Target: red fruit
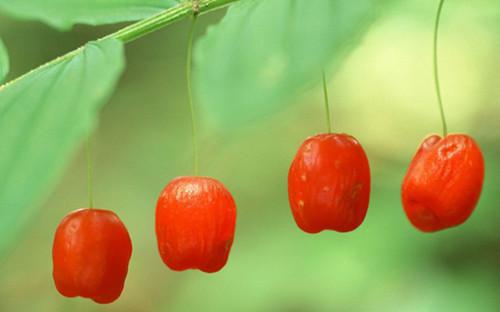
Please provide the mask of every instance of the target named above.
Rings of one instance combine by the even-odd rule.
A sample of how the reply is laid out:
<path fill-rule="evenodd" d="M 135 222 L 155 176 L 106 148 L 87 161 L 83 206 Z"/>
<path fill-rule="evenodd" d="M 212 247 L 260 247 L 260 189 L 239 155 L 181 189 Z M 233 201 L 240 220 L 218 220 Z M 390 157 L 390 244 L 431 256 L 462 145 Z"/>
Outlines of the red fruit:
<path fill-rule="evenodd" d="M 430 136 L 425 139 L 416 153 L 409 167 L 402 186 L 402 201 L 407 217 L 414 226 L 423 232 L 432 232 L 459 225 L 467 220 L 477 204 L 482 188 L 484 176 L 484 161 L 480 148 L 472 138 L 466 135 L 453 134 L 447 136 L 443 139 L 437 135 Z"/>
<path fill-rule="evenodd" d="M 53 258 L 53 276 L 57 290 L 64 296 L 69 297 L 79 296 L 91 299 L 98 303 L 111 303 L 119 297 L 123 288 L 128 269 L 128 265 L 132 251 L 132 244 L 127 230 L 116 214 L 110 211 L 97 209 L 81 209 L 70 213 L 60 223 L 55 234 L 52 254 Z"/>
<path fill-rule="evenodd" d="M 348 134 L 321 134 L 309 138 L 301 145 L 290 167 L 288 178 L 288 188 L 289 200 L 294 218 L 298 226 L 304 231 L 310 233 L 316 233 L 327 229 L 342 232 L 346 232 L 354 230 L 363 222 L 368 208 L 370 191 L 370 173 L 368 160 L 363 149 L 357 140 Z"/>
<path fill-rule="evenodd" d="M 214 179 L 206 177 L 178 177 L 171 181 L 165 188 L 159 198 L 156 209 L 156 232 L 159 251 L 164 263 L 173 270 L 178 271 L 189 269 L 198 269 L 204 272 L 210 273 L 218 271 L 226 264 L 234 236 L 236 219 L 236 207 L 233 197 L 223 184 Z"/>

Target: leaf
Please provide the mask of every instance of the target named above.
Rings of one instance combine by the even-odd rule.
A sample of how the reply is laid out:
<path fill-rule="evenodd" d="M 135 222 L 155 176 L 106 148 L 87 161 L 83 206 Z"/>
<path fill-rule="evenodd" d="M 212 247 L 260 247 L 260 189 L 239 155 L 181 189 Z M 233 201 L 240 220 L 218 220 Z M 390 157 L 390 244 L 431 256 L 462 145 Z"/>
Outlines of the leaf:
<path fill-rule="evenodd" d="M 244 0 L 230 7 L 222 22 L 209 30 L 206 36 L 198 42 L 195 52 L 195 71 L 194 75 L 197 98 L 204 114 L 228 125 L 235 125 L 262 117 L 278 110 L 300 92 L 313 83 L 319 82 L 323 68 L 328 65 L 338 68 L 345 56 L 354 48 L 361 37 L 368 29 L 382 4 L 391 1 L 375 0 L 360 0 L 356 1 L 332 0 L 299 1 L 294 0 Z"/>
<path fill-rule="evenodd" d="M 117 82 L 124 67 L 123 44 L 116 40 L 110 39 L 104 41 L 89 43 L 69 57 L 40 68 L 15 81 L 0 88 L 0 253 L 4 250 L 40 202 L 47 194 L 61 173 L 73 151 L 94 125 L 99 109 L 109 98 Z"/>
<path fill-rule="evenodd" d="M 9 63 L 7 51 L 1 39 L 0 40 L 0 82 L 2 82 L 7 74 L 9 70 Z"/>
<path fill-rule="evenodd" d="M 165 9 L 178 4 L 181 0 L 13 0 L 0 0 L 0 10 L 15 16 L 26 19 L 34 19 L 42 21 L 56 28 L 63 29 L 68 29 L 73 25 L 79 23 L 95 25 L 106 24 L 129 21 L 139 20 L 157 13 Z"/>

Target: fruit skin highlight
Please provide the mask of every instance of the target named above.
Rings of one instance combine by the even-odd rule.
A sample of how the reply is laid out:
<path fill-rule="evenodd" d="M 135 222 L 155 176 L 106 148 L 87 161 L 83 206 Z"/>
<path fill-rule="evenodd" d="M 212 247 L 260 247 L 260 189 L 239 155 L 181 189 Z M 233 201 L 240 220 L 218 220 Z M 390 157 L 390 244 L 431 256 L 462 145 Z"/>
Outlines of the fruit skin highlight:
<path fill-rule="evenodd" d="M 113 302 L 119 297 L 123 289 L 128 270 L 128 266 L 132 251 L 132 244 L 128 231 L 116 214 L 111 211 L 99 209 L 80 209 L 66 215 L 56 230 L 52 252 L 53 260 L 53 276 L 56 288 L 63 296 L 70 297 L 81 296 L 102 304 Z"/>
<path fill-rule="evenodd" d="M 156 233 L 159 252 L 164 263 L 172 270 L 179 271 L 190 269 L 197 269 L 207 273 L 212 273 L 221 270 L 226 264 L 233 241 L 236 221 L 236 204 L 230 193 L 222 183 L 212 178 L 206 177 L 189 176 L 175 178 L 165 187 L 158 200 L 156 208 Z"/>
<path fill-rule="evenodd" d="M 466 221 L 473 211 L 480 197 L 484 178 L 484 162 L 482 153 L 478 145 L 470 136 L 462 134 L 451 134 L 443 138 L 437 135 L 431 135 L 424 140 L 417 151 L 410 164 L 402 185 L 402 201 L 405 212 L 410 222 L 418 229 L 424 232 L 434 232 L 459 225 Z"/>
<path fill-rule="evenodd" d="M 349 232 L 360 226 L 364 219 L 369 205 L 370 189 L 370 172 L 368 160 L 362 147 L 358 141 L 350 135 L 329 133 L 330 134 L 321 134 L 308 138 L 300 147 L 290 167 L 288 177 L 288 192 L 291 209 L 295 220 L 300 229 L 308 233 L 316 233 L 326 230 L 332 230 L 340 232 Z"/>

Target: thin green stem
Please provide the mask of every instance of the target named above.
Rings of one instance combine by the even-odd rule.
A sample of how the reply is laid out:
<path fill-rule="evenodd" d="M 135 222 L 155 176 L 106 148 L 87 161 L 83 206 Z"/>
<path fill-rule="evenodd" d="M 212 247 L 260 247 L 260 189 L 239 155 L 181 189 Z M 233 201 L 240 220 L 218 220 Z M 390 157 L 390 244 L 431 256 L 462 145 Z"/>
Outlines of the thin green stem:
<path fill-rule="evenodd" d="M 197 13 L 193 14 L 193 15 L 188 35 L 187 51 L 186 56 L 186 78 L 188 97 L 189 107 L 191 116 L 192 136 L 193 162 L 193 166 L 194 174 L 198 176 L 199 170 L 198 150 L 197 141 L 197 136 L 196 117 L 193 100 L 192 83 L 192 60 L 193 38 L 195 28 L 197 19 Z"/>
<path fill-rule="evenodd" d="M 193 6 L 191 2 L 184 1 L 179 4 L 150 17 L 132 24 L 99 39 L 97 41 L 113 38 L 121 41 L 125 43 L 131 42 L 184 18 L 193 15 Z M 53 65 L 63 62 L 74 57 L 83 51 L 84 47 L 80 47 L 46 63 L 0 86 L 0 91 L 5 88 L 32 73 Z M 203 14 L 216 9 L 222 8 L 232 3 L 240 0 L 199 0 L 198 4 L 196 8 L 198 14 Z"/>
<path fill-rule="evenodd" d="M 443 130 L 443 136 L 446 136 L 448 133 L 448 129 L 446 121 L 441 91 L 439 76 L 438 63 L 438 35 L 439 27 L 441 16 L 442 9 L 444 4 L 444 0 L 440 0 L 437 12 L 434 29 L 433 52 L 433 67 L 435 87 L 437 97 L 439 106 L 442 124 Z"/>
<path fill-rule="evenodd" d="M 328 95 L 327 82 L 326 77 L 324 69 L 322 72 L 323 90 L 324 96 L 324 100 L 326 119 L 328 133 L 331 133 L 332 131 L 332 125 L 330 115 L 330 110 L 329 99 Z"/>
<path fill-rule="evenodd" d="M 93 187 L 93 170 L 92 153 L 92 149 L 90 135 L 87 139 L 86 146 L 87 169 L 87 179 L 88 189 L 87 187 L 88 195 L 88 200 L 89 208 L 94 208 Z"/>

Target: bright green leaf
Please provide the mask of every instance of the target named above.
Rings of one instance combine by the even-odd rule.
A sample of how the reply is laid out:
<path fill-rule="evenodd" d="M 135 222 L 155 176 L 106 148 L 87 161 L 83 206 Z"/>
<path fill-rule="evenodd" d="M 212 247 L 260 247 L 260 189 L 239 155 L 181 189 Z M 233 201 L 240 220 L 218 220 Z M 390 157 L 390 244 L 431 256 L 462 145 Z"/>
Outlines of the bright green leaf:
<path fill-rule="evenodd" d="M 178 4 L 181 0 L 76 0 L 0 0 L 0 10 L 21 18 L 40 20 L 54 27 L 61 29 L 68 29 L 74 24 L 81 23 L 95 25 L 138 20 L 150 16 L 174 5 Z"/>
<path fill-rule="evenodd" d="M 1 39 L 0 40 L 0 82 L 2 82 L 9 70 L 9 63 L 7 51 Z"/>
<path fill-rule="evenodd" d="M 320 80 L 322 68 L 326 67 L 335 69 L 355 46 L 372 23 L 381 6 L 390 2 L 381 0 L 360 0 L 356 1 L 332 0 L 299 1 L 293 0 L 244 0 L 231 7 L 222 22 L 209 30 L 207 34 L 196 47 L 195 56 L 195 85 L 197 92 L 197 99 L 203 107 L 203 113 L 227 124 L 237 125 L 244 121 L 254 120 L 275 111 L 305 88 Z"/>
<path fill-rule="evenodd" d="M 117 82 L 124 67 L 123 47 L 121 42 L 111 39 L 104 41 L 90 43 L 70 57 L 60 60 L 56 63 L 38 69 L 19 79 L 0 88 L 0 239 L 0 252 L 2 252 L 37 206 L 50 190 L 72 153 L 93 126 L 100 108 L 109 98 Z"/>

